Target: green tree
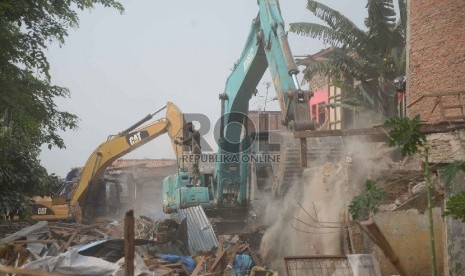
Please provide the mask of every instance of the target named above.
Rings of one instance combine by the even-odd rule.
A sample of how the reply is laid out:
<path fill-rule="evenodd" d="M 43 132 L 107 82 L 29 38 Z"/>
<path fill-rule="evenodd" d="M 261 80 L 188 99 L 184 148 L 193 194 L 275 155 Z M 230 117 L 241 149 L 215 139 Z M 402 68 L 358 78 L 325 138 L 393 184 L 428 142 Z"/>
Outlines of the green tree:
<path fill-rule="evenodd" d="M 309 0 L 307 7 L 316 17 L 324 21 L 326 25 L 314 23 L 299 22 L 290 24 L 290 31 L 298 34 L 320 39 L 324 42 L 332 46 L 325 59 L 316 61 L 307 59 L 301 64 L 306 66 L 304 73 L 304 79 L 308 81 L 316 74 L 330 76 L 345 93 L 343 103 L 352 107 L 367 106 L 377 113 L 388 117 L 396 115 L 396 98 L 394 84 L 394 79 L 401 75 L 405 75 L 405 60 L 406 25 L 407 13 L 405 0 L 398 0 L 400 16 L 397 20 L 393 0 L 368 0 L 366 6 L 368 14 L 365 20 L 366 30 L 360 29 L 350 20 L 342 14 L 319 2 Z M 354 88 L 355 81 L 361 82 Z"/>
<path fill-rule="evenodd" d="M 26 197 L 35 194 L 49 194 L 58 182 L 58 178 L 54 175 L 49 175 L 44 167 L 40 164 L 39 155 L 41 146 L 65 148 L 64 142 L 57 132 L 77 128 L 77 117 L 69 112 L 59 110 L 55 103 L 57 98 L 70 96 L 67 88 L 52 85 L 48 62 L 45 53 L 50 43 L 57 42 L 62 45 L 68 33 L 68 29 L 78 27 L 78 10 L 92 9 L 97 4 L 123 11 L 122 5 L 115 0 L 40 0 L 36 1 L 26 0 L 2 0 L 0 4 L 0 155 L 0 211 L 4 212 L 12 209 L 24 207 Z"/>

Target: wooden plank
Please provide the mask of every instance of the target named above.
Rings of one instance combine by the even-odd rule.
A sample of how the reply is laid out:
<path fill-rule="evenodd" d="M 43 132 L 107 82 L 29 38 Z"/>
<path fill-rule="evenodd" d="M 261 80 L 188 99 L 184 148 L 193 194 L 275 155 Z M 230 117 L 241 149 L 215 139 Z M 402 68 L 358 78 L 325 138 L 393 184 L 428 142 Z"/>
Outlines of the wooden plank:
<path fill-rule="evenodd" d="M 426 134 L 437 133 L 448 132 L 457 130 L 461 129 L 465 129 L 465 122 L 450 122 L 444 121 L 446 122 L 441 122 L 433 124 L 422 124 L 421 128 L 421 132 Z"/>
<path fill-rule="evenodd" d="M 125 276 L 134 276 L 134 257 L 135 253 L 134 234 L 134 214 L 133 210 L 129 210 L 125 215 L 124 224 L 124 233 L 125 249 L 124 247 L 125 255 Z"/>
<path fill-rule="evenodd" d="M 68 248 L 71 244 L 79 232 L 79 229 L 76 229 L 72 234 L 68 240 L 63 246 L 59 248 L 58 252 L 60 253 L 64 250 L 68 249 Z"/>
<path fill-rule="evenodd" d="M 226 250 L 222 250 L 217 256 L 213 264 L 208 271 L 209 272 L 211 273 L 215 271 L 217 267 L 225 255 L 227 251 Z"/>
<path fill-rule="evenodd" d="M 239 248 L 239 244 L 240 243 L 236 242 L 230 254 L 228 262 L 228 267 L 232 267 L 233 265 L 234 260 Z"/>
<path fill-rule="evenodd" d="M 330 130 L 308 131 L 298 131 L 294 132 L 294 138 L 311 138 L 320 137 L 341 136 L 357 136 L 355 135 L 363 136 L 367 136 L 368 140 L 375 141 L 384 142 L 389 141 L 389 137 L 384 130 L 376 128 L 365 128 L 361 129 L 350 129 L 342 130 L 338 129 L 334 130 Z"/>
<path fill-rule="evenodd" d="M 58 242 L 54 240 L 17 240 L 15 241 L 10 242 L 13 243 L 17 243 L 21 244 L 28 243 L 37 243 L 50 244 Z"/>
<path fill-rule="evenodd" d="M 400 260 L 395 253 L 390 244 L 375 222 L 371 220 L 363 221 L 359 222 L 359 224 L 361 227 L 374 243 L 380 247 L 384 254 L 390 261 L 399 273 L 399 274 L 403 276 L 407 274 L 400 261 Z"/>
<path fill-rule="evenodd" d="M 251 256 L 255 266 L 263 267 L 261 266 L 263 266 L 259 258 L 255 252 L 254 251 L 250 251 Z"/>
<path fill-rule="evenodd" d="M 206 259 L 205 256 L 201 256 L 200 260 L 198 262 L 196 267 L 193 271 L 191 275 L 192 276 L 197 276 L 200 271 L 203 267 L 203 263 L 204 264 Z"/>
<path fill-rule="evenodd" d="M 294 132 L 294 138 L 304 138 L 338 136 L 367 136 L 368 139 L 372 141 L 380 141 L 380 142 L 389 140 L 387 133 L 389 132 L 389 128 L 381 126 L 370 128 L 353 129 L 339 130 L 332 130 L 310 131 L 298 131 Z M 465 122 L 452 122 L 442 121 L 444 122 L 433 123 L 435 124 L 427 123 L 423 123 L 421 126 L 420 131 L 425 134 L 448 132 L 461 129 L 465 129 Z M 454 117 L 450 117 L 458 119 L 463 119 L 463 116 L 458 116 Z"/>
<path fill-rule="evenodd" d="M 12 274 L 30 276 L 70 276 L 65 274 L 48 272 L 33 270 L 21 269 L 9 266 L 0 265 L 0 272 Z"/>
<path fill-rule="evenodd" d="M 92 229 L 92 231 L 100 235 L 105 238 L 109 236 L 105 233 L 97 229 Z"/>
<path fill-rule="evenodd" d="M 416 104 L 421 100 L 428 97 L 432 97 L 447 96 L 452 96 L 461 95 L 465 93 L 465 91 L 453 91 L 449 92 L 445 92 L 431 93 L 424 94 L 418 98 L 407 105 L 408 108 Z"/>
<path fill-rule="evenodd" d="M 163 267 L 167 267 L 169 268 L 176 267 L 181 267 L 182 265 L 182 263 L 180 262 L 175 262 L 177 263 L 164 264 Z"/>
<path fill-rule="evenodd" d="M 242 245 L 238 251 L 240 253 L 244 253 L 248 248 L 249 250 L 249 245 L 247 244 L 243 244 L 245 245 Z"/>

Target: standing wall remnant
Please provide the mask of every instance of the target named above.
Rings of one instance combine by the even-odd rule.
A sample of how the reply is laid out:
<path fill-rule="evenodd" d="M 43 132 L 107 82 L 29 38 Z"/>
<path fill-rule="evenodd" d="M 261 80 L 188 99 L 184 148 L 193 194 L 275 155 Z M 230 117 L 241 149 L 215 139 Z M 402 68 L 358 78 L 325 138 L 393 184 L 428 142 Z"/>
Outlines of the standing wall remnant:
<path fill-rule="evenodd" d="M 443 100 L 446 105 L 451 104 L 464 106 L 463 99 L 449 96 L 440 98 L 436 97 L 424 97 L 431 94 L 453 92 L 465 92 L 465 0 L 426 0 L 420 1 L 408 0 L 407 73 L 408 117 L 413 117 L 420 114 L 421 119 L 431 122 L 439 120 L 441 116 L 439 108 L 432 113 L 433 108 L 437 100 Z M 446 223 L 446 275 L 464 275 L 463 264 L 465 262 L 465 242 L 463 238 L 465 227 L 463 223 L 447 218 Z M 455 160 L 462 159 L 463 152 L 462 131 L 454 133 L 439 134 L 428 136 L 428 142 L 432 148 L 431 154 L 434 161 L 442 164 L 441 160 L 451 159 Z M 463 182 L 452 185 L 446 185 L 445 190 L 445 199 L 465 189 Z M 443 117 L 463 115 L 463 110 L 458 108 L 447 110 L 448 114 L 443 114 Z M 445 138 L 450 138 L 449 142 Z"/>
<path fill-rule="evenodd" d="M 408 57 L 407 82 L 408 105 L 423 96 L 432 93 L 465 91 L 465 37 L 464 33 L 465 27 L 465 0 L 430 0 L 416 1 L 408 0 L 409 13 L 408 42 L 407 53 Z M 421 100 L 409 107 L 408 112 L 409 118 L 419 114 L 423 119 L 427 118 L 434 105 L 436 98 L 429 97 Z M 431 119 L 437 119 L 439 115 L 437 109 Z M 457 110 L 449 112 L 459 112 Z"/>

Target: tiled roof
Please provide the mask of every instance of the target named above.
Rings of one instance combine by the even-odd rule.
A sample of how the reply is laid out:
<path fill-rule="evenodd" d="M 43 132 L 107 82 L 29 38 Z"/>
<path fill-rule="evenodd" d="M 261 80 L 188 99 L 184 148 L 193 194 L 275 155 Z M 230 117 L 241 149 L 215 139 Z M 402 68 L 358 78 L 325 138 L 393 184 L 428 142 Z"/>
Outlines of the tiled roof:
<path fill-rule="evenodd" d="M 153 168 L 157 168 L 171 166 L 176 166 L 176 160 L 172 159 L 121 159 L 114 161 L 111 166 L 114 168 L 133 167 L 137 166 L 138 167 Z"/>
<path fill-rule="evenodd" d="M 316 53 L 312 55 L 308 55 L 302 58 L 296 59 L 296 63 L 297 65 L 308 66 L 315 62 L 320 62 L 328 59 L 328 55 L 334 51 L 336 49 L 333 47 L 328 47 L 330 48 L 323 49 Z"/>

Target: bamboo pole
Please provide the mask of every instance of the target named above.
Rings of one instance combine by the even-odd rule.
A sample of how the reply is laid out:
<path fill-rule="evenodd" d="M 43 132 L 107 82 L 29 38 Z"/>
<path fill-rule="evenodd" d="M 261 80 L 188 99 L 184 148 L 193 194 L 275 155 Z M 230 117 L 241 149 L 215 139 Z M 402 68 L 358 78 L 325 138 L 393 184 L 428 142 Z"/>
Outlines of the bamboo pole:
<path fill-rule="evenodd" d="M 429 154 L 429 148 L 425 146 L 425 154 L 424 158 L 425 158 L 424 170 L 426 183 L 427 199 L 427 204 L 429 223 L 430 242 L 431 254 L 431 259 L 432 267 L 431 265 L 432 272 L 431 276 L 437 276 L 436 258 L 435 245 L 434 230 L 434 226 L 432 208 L 432 183 L 431 179 L 429 162 L 428 158 Z"/>

